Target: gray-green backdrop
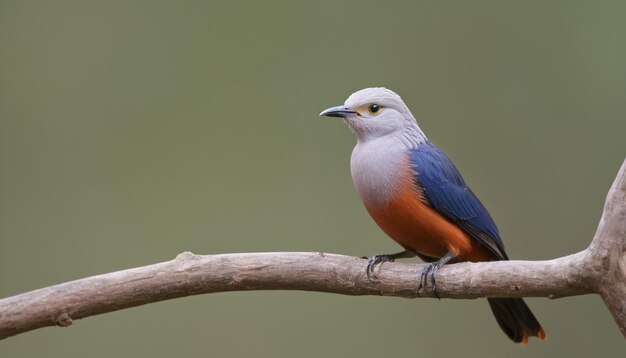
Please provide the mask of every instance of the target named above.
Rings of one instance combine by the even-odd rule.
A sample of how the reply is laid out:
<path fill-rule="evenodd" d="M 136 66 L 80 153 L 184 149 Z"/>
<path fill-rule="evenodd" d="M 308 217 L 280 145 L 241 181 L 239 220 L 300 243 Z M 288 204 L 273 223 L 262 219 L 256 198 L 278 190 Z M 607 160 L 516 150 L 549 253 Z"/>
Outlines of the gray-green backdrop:
<path fill-rule="evenodd" d="M 595 231 L 606 193 L 626 153 L 626 4 L 621 1 L 310 1 L 306 2 L 180 1 L 0 1 L 0 6 L 0 298 L 77 278 L 168 260 L 186 249 L 200 254 L 260 251 L 321 251 L 361 256 L 395 251 L 399 248 L 371 222 L 352 186 L 348 164 L 354 138 L 339 120 L 317 117 L 320 110 L 340 103 L 356 89 L 384 85 L 401 93 L 428 136 L 449 154 L 498 223 L 511 258 L 544 260 L 585 249 Z M 626 345 L 599 296 L 527 300 L 549 334 L 546 342 L 532 340 L 526 348 L 510 343 L 497 326 L 484 300 L 411 300 L 295 292 L 246 292 L 207 295 L 154 304 L 77 321 L 71 328 L 44 328 L 0 342 L 1 357 L 188 357 L 192 356 L 257 357 L 425 357 L 519 357 L 620 356 Z"/>

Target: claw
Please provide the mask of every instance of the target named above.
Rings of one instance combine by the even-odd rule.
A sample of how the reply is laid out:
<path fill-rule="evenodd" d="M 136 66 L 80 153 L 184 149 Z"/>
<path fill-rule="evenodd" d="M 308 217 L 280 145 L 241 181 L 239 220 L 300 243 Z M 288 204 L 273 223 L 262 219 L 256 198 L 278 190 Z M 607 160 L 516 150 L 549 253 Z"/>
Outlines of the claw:
<path fill-rule="evenodd" d="M 440 266 L 438 265 L 433 265 L 433 268 L 431 274 L 431 280 L 433 296 L 437 298 L 437 299 L 441 299 L 440 298 L 437 292 L 436 279 L 436 275 L 438 270 Z"/>
<path fill-rule="evenodd" d="M 432 263 L 428 263 L 422 270 L 420 276 L 419 284 L 417 290 L 416 289 L 418 297 L 420 289 L 425 288 L 424 282 L 429 272 L 434 268 L 434 264 Z"/>
<path fill-rule="evenodd" d="M 440 298 L 437 292 L 436 287 L 436 274 L 440 266 L 436 263 L 428 263 L 422 270 L 420 275 L 420 279 L 417 291 L 419 297 L 419 290 L 426 287 L 425 283 L 427 280 L 428 275 L 430 272 L 430 283 L 432 287 L 433 296 L 439 299 Z"/>
<path fill-rule="evenodd" d="M 367 275 L 368 279 L 375 278 L 377 277 L 374 273 L 375 266 L 381 263 L 386 262 L 393 262 L 395 259 L 389 255 L 376 255 L 368 259 L 368 262 L 366 270 Z"/>
<path fill-rule="evenodd" d="M 437 261 L 428 263 L 421 271 L 419 284 L 417 290 L 417 294 L 419 297 L 419 290 L 425 287 L 425 281 L 429 272 L 430 272 L 431 276 L 431 283 L 433 296 L 439 299 L 441 299 L 437 291 L 436 280 L 436 276 L 439 268 L 448 262 L 455 257 L 452 253 L 448 252 L 444 257 Z"/>

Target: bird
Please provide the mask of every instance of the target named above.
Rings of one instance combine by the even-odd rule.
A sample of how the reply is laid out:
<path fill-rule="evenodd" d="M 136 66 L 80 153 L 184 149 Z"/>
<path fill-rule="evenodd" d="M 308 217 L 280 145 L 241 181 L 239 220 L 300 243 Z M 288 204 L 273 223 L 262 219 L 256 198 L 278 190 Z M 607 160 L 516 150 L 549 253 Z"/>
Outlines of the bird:
<path fill-rule="evenodd" d="M 417 290 L 423 289 L 430 272 L 432 288 L 436 297 L 436 271 L 446 263 L 508 260 L 498 228 L 486 208 L 468 186 L 459 171 L 447 155 L 427 138 L 409 109 L 398 94 L 384 87 L 374 87 L 360 90 L 350 95 L 343 105 L 332 107 L 321 112 L 319 116 L 340 117 L 356 136 L 357 141 L 351 155 L 350 166 L 353 183 L 367 211 L 381 229 L 405 250 L 397 253 L 376 255 L 370 258 L 366 269 L 368 278 L 373 274 L 375 266 L 388 261 L 417 256 L 427 263 L 421 274 Z M 545 332 L 524 300 L 520 298 L 487 298 L 498 325 L 513 342 L 527 344 L 529 337 L 535 336 L 542 340 L 546 338 Z"/>

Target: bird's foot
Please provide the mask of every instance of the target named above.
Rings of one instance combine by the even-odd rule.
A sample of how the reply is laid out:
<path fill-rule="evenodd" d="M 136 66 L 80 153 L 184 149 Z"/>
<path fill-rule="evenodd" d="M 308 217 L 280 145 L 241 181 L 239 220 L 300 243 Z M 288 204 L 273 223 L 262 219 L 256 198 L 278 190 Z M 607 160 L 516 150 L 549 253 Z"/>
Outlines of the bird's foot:
<path fill-rule="evenodd" d="M 366 270 L 367 275 L 368 279 L 375 278 L 376 278 L 376 276 L 374 272 L 375 266 L 384 262 L 391 262 L 395 261 L 395 257 L 392 255 L 382 254 L 380 255 L 376 255 L 368 259 L 368 262 Z"/>
<path fill-rule="evenodd" d="M 437 261 L 433 263 L 428 263 L 421 271 L 419 284 L 417 290 L 417 295 L 420 296 L 420 290 L 426 287 L 425 283 L 427 279 L 429 272 L 430 274 L 430 285 L 432 286 L 432 290 L 433 296 L 439 299 L 440 298 L 437 292 L 436 280 L 436 276 L 437 272 L 441 265 L 439 265 Z"/>
<path fill-rule="evenodd" d="M 426 264 L 426 265 L 421 271 L 419 284 L 417 290 L 417 295 L 420 296 L 419 290 L 425 287 L 425 283 L 428 275 L 430 272 L 431 280 L 432 291 L 434 298 L 441 299 L 437 291 L 436 278 L 437 273 L 440 267 L 448 262 L 455 257 L 455 256 L 448 252 L 444 257 L 437 261 Z"/>

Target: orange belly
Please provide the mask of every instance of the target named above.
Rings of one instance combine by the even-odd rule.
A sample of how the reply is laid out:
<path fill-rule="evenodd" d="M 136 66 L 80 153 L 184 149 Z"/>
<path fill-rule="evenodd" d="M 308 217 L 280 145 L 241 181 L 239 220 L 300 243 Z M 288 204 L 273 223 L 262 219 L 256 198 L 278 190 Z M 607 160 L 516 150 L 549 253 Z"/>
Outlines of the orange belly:
<path fill-rule="evenodd" d="M 493 258 L 489 251 L 462 229 L 445 218 L 435 210 L 426 204 L 412 185 L 408 185 L 400 190 L 392 199 L 383 205 L 373 205 L 365 203 L 368 212 L 383 231 L 404 248 L 429 257 L 442 258 L 448 251 L 457 257 L 454 261 L 488 261 Z"/>

